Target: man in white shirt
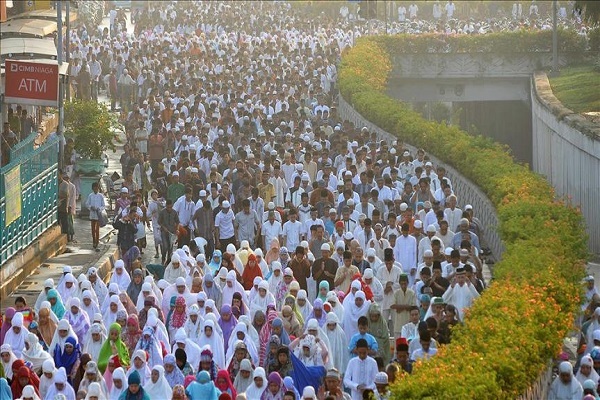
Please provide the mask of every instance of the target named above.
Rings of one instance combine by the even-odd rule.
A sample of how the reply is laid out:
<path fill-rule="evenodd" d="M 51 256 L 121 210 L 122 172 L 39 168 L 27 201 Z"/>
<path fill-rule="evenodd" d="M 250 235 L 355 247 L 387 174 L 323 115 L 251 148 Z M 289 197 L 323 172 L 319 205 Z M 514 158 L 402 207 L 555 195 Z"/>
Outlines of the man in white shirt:
<path fill-rule="evenodd" d="M 474 300 L 480 296 L 476 289 L 470 280 L 466 279 L 466 270 L 462 267 L 457 268 L 455 277 L 450 286 L 442 296 L 445 303 L 454 305 L 459 310 L 459 319 L 463 320 L 464 316 L 464 311 L 471 306 Z"/>
<path fill-rule="evenodd" d="M 403 272 L 407 274 L 409 279 L 409 286 L 413 286 L 416 277 L 417 257 L 417 242 L 415 237 L 409 234 L 409 225 L 405 222 L 401 228 L 401 235 L 396 240 L 394 248 L 394 259 L 401 264 Z"/>
<path fill-rule="evenodd" d="M 270 248 L 270 245 L 273 239 L 276 238 L 281 242 L 280 237 L 282 230 L 282 226 L 280 222 L 275 219 L 275 211 L 268 211 L 268 218 L 266 222 L 262 226 L 262 232 L 264 243 L 263 248 Z"/>
<path fill-rule="evenodd" d="M 351 390 L 351 394 L 352 400 L 362 400 L 364 390 L 367 389 L 375 390 L 375 377 L 378 371 L 377 362 L 371 357 L 367 355 L 368 351 L 368 344 L 366 340 L 361 338 L 356 342 L 356 352 L 358 356 L 351 359 L 348 363 L 344 377 L 344 385 Z"/>
<path fill-rule="evenodd" d="M 181 226 L 182 226 L 189 230 L 189 232 L 193 232 L 194 228 L 193 223 L 193 217 L 196 206 L 192 199 L 192 187 L 186 187 L 185 194 L 175 201 L 173 208 L 178 214 L 178 216 Z"/>
<path fill-rule="evenodd" d="M 216 247 L 225 252 L 228 244 L 235 244 L 235 232 L 234 223 L 235 215 L 231 208 L 230 201 L 224 200 L 221 205 L 221 210 L 215 217 L 215 229 Z"/>
<path fill-rule="evenodd" d="M 301 240 L 302 228 L 303 228 L 302 223 L 297 220 L 297 211 L 293 209 L 289 213 L 289 220 L 284 223 L 282 232 L 283 240 L 283 245 L 289 249 L 294 249 L 299 246 Z"/>
<path fill-rule="evenodd" d="M 456 229 L 459 225 L 462 218 L 463 213 L 461 209 L 456 207 L 457 203 L 457 199 L 455 195 L 450 195 L 446 202 L 446 207 L 448 207 L 444 209 L 444 218 L 448 223 L 450 228 Z"/>
<path fill-rule="evenodd" d="M 420 334 L 419 342 L 420 340 L 421 347 L 412 353 L 411 360 L 416 361 L 420 359 L 428 360 L 437 354 L 437 348 L 431 348 L 431 334 L 427 331 L 425 331 Z"/>

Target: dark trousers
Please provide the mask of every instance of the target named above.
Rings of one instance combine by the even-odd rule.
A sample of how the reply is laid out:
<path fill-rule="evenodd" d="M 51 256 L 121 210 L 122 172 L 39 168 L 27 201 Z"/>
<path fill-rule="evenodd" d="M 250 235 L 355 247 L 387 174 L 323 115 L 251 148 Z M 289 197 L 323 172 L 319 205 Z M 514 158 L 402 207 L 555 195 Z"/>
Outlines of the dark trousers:
<path fill-rule="evenodd" d="M 225 253 L 227 248 L 228 244 L 234 244 L 235 246 L 236 239 L 235 241 L 235 236 L 232 236 L 232 237 L 224 239 L 220 239 L 220 251 L 221 249 L 222 253 Z"/>
<path fill-rule="evenodd" d="M 58 211 L 58 221 L 60 225 L 62 234 L 69 234 L 68 214 L 65 210 L 65 212 Z"/>

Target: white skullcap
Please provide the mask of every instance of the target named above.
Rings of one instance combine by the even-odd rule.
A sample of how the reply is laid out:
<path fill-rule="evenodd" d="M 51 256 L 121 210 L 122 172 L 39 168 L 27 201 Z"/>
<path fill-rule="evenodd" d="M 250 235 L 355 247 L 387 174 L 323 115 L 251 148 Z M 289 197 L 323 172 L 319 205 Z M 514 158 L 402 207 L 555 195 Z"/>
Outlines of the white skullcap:
<path fill-rule="evenodd" d="M 414 228 L 417 229 L 421 229 L 423 225 L 422 221 L 418 220 L 415 220 L 414 223 Z"/>
<path fill-rule="evenodd" d="M 306 386 L 303 391 L 302 398 L 305 399 L 316 399 L 315 389 L 311 386 Z"/>
<path fill-rule="evenodd" d="M 433 254 L 432 250 L 425 250 L 424 253 L 424 257 L 432 257 L 433 255 Z"/>
<path fill-rule="evenodd" d="M 331 250 L 329 244 L 327 243 L 323 243 L 321 246 L 321 251 L 329 251 Z"/>
<path fill-rule="evenodd" d="M 370 268 L 366 268 L 368 269 L 365 269 L 363 276 L 366 279 L 373 279 L 374 275 L 373 270 Z"/>
<path fill-rule="evenodd" d="M 400 210 L 402 211 L 406 211 L 408 209 L 408 205 L 406 203 L 402 203 L 400 206 Z"/>

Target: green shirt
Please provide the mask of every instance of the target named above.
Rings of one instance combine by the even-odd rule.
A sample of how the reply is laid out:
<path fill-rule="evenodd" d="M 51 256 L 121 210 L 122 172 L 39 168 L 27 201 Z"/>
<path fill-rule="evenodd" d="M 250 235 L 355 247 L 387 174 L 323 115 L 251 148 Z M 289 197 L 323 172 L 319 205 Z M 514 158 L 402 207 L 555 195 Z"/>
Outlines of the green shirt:
<path fill-rule="evenodd" d="M 183 184 L 179 183 L 173 183 L 168 187 L 167 192 L 167 199 L 171 199 L 174 204 L 177 199 L 185 194 L 185 187 Z"/>

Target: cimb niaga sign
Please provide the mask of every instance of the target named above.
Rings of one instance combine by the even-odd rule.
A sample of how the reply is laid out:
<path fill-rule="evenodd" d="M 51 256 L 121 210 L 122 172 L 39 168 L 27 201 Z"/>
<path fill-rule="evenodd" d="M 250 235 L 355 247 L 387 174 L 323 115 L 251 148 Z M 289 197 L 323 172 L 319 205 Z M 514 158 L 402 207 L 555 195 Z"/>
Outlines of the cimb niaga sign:
<path fill-rule="evenodd" d="M 44 63 L 9 60 L 5 60 L 5 102 L 10 103 L 15 103 L 58 107 L 59 82 L 59 69 L 58 65 Z"/>

